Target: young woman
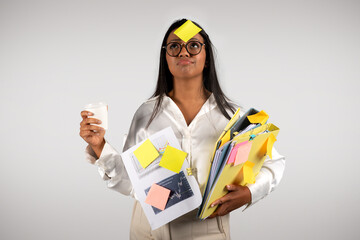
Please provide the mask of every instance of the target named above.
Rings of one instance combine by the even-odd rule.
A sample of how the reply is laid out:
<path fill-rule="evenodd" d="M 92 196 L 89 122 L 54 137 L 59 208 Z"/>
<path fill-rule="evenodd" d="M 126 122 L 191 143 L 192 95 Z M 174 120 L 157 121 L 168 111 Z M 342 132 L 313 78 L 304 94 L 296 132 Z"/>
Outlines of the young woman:
<path fill-rule="evenodd" d="M 154 133 L 167 127 L 171 126 L 184 151 L 188 153 L 187 160 L 194 172 L 202 193 L 204 192 L 212 151 L 217 139 L 222 132 L 237 107 L 226 98 L 220 87 L 217 77 L 211 40 L 203 29 L 191 39 L 185 43 L 174 34 L 175 30 L 188 20 L 183 19 L 173 23 L 166 33 L 162 43 L 158 81 L 155 92 L 151 98 L 140 106 L 134 116 L 125 144 L 123 151 L 147 138 Z M 139 203 L 135 200 L 130 232 L 130 239 L 230 239 L 229 216 L 230 212 L 244 205 L 249 206 L 267 195 L 278 185 L 283 173 L 285 160 L 273 149 L 273 160 L 266 159 L 263 167 L 257 177 L 255 183 L 247 186 L 231 185 L 227 186 L 229 193 L 212 204 L 220 206 L 208 219 L 201 221 L 196 218 L 196 210 L 184 215 L 156 230 L 152 231 Z M 119 153 L 104 139 L 105 130 L 100 127 L 89 123 L 101 123 L 96 119 L 87 117 L 93 114 L 82 110 L 81 115 L 83 119 L 80 125 L 80 136 L 89 144 L 86 149 L 88 160 L 98 166 L 100 172 L 108 187 L 121 193 L 135 197 L 132 186 Z"/>

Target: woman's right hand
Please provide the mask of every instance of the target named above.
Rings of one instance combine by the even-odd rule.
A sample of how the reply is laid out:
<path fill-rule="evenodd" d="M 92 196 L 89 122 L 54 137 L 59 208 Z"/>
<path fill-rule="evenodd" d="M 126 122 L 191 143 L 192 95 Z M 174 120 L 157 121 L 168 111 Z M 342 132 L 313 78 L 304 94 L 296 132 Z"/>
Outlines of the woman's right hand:
<path fill-rule="evenodd" d="M 89 144 L 96 154 L 99 157 L 101 153 L 102 149 L 105 144 L 104 136 L 105 134 L 105 129 L 99 126 L 94 125 L 90 125 L 90 123 L 95 124 L 101 124 L 101 122 L 99 119 L 91 118 L 87 117 L 93 115 L 93 113 L 85 110 L 81 112 L 81 116 L 83 119 L 80 124 L 80 136 Z"/>

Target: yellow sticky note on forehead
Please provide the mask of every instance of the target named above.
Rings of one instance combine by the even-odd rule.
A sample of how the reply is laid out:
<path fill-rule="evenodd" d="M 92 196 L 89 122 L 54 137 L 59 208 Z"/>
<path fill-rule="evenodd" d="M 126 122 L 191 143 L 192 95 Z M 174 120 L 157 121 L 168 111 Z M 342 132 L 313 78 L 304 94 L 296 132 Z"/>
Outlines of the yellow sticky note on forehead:
<path fill-rule="evenodd" d="M 184 24 L 179 27 L 174 33 L 176 35 L 182 40 L 185 42 L 186 42 L 199 32 L 202 30 L 202 29 L 198 27 L 193 23 L 189 20 L 187 20 Z"/>

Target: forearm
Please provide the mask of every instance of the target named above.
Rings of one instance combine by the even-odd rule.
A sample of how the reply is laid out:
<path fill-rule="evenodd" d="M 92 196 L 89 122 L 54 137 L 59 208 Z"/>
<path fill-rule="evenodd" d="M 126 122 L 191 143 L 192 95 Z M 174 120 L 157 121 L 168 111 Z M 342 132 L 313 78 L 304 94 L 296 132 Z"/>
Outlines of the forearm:
<path fill-rule="evenodd" d="M 257 177 L 256 178 L 256 183 L 247 185 L 248 186 L 252 196 L 251 204 L 253 204 L 266 196 L 275 189 L 278 185 L 282 178 L 285 167 L 285 157 L 281 155 L 273 148 L 273 159 L 267 159 L 264 164 Z"/>
<path fill-rule="evenodd" d="M 98 171 L 103 180 L 105 180 L 108 188 L 112 189 L 125 195 L 129 195 L 133 196 L 133 188 L 126 170 L 120 155 L 109 143 L 105 142 L 104 146 L 98 159 L 96 159 L 95 152 L 92 148 L 88 145 L 85 151 L 87 160 L 91 163 L 96 165 L 98 167 Z"/>

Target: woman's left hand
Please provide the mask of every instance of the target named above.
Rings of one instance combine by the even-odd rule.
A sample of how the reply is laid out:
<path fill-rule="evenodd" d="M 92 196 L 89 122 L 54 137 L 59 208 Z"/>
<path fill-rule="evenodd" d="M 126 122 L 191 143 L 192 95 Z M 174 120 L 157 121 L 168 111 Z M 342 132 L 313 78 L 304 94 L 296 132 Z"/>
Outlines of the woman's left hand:
<path fill-rule="evenodd" d="M 226 186 L 227 190 L 229 191 L 226 195 L 212 203 L 211 207 L 216 207 L 214 206 L 219 205 L 215 212 L 211 215 L 208 217 L 211 218 L 218 216 L 222 216 L 225 215 L 238 208 L 246 204 L 251 202 L 251 193 L 248 187 L 234 184 L 231 184 Z"/>

